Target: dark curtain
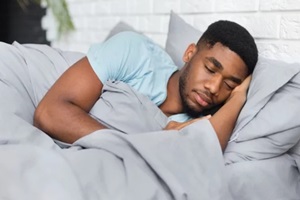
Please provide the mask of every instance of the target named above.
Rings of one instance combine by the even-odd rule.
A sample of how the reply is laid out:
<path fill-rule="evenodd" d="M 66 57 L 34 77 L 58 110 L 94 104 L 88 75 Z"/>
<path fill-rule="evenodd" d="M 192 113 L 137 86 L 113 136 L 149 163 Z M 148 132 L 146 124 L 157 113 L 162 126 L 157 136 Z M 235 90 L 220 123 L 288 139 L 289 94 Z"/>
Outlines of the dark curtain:
<path fill-rule="evenodd" d="M 44 31 L 41 26 L 41 20 L 45 13 L 45 9 L 36 4 L 32 3 L 25 8 L 27 9 L 22 9 L 16 0 L 0 0 L 0 41 L 8 43 L 12 43 L 13 41 L 17 41 L 20 43 L 29 43 L 46 44 L 50 44 L 46 39 L 46 35 Z"/>

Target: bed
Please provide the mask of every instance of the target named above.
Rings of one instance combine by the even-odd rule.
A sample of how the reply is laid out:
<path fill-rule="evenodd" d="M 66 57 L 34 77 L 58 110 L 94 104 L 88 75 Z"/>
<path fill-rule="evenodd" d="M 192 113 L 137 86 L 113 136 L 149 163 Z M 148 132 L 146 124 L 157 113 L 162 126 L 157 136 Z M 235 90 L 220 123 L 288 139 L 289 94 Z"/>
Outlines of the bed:
<path fill-rule="evenodd" d="M 97 131 L 80 139 L 71 145 L 54 140 L 46 134 L 32 125 L 34 110 L 41 99 L 58 77 L 71 65 L 85 55 L 81 53 L 58 50 L 44 45 L 15 43 L 11 44 L 0 43 L 0 110 L 0 153 L 2 158 L 0 162 L 0 199 L 7 199 L 119 199 L 174 199 L 178 200 L 221 199 L 255 200 L 260 199 L 296 200 L 300 198 L 300 121 L 297 115 L 300 111 L 300 63 L 292 64 L 260 57 L 249 90 L 247 102 L 241 112 L 229 144 L 223 155 L 213 129 L 208 120 L 201 120 L 179 131 L 162 131 L 168 121 L 162 112 L 145 97 L 122 82 L 108 82 L 104 86 L 102 98 L 98 100 L 90 112 L 91 116 L 105 124 L 112 129 Z M 176 60 L 184 49 L 185 45 L 196 40 L 201 33 L 183 21 L 179 16 L 172 12 L 171 14 L 166 49 L 177 65 L 181 66 L 181 60 Z M 129 26 L 121 22 L 112 30 L 111 35 L 123 30 L 134 30 Z M 123 109 L 116 109 L 119 104 L 126 105 Z M 182 37 L 183 32 L 186 37 Z"/>

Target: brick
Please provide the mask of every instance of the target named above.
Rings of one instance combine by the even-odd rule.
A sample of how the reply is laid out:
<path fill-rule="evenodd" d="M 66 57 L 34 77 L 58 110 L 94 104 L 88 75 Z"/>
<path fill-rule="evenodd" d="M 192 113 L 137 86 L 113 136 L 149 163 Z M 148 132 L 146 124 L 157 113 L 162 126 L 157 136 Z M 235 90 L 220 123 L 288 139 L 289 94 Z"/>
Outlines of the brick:
<path fill-rule="evenodd" d="M 82 9 L 82 8 L 84 4 L 82 3 L 76 3 L 72 4 L 69 4 L 68 6 L 69 12 L 71 16 L 83 16 L 85 13 L 84 9 Z"/>
<path fill-rule="evenodd" d="M 260 10 L 266 11 L 281 10 L 300 10 L 300 0 L 261 0 L 259 6 Z"/>
<path fill-rule="evenodd" d="M 244 26 L 254 37 L 259 38 L 278 39 L 279 37 L 280 32 L 279 28 L 280 20 L 280 16 L 278 15 L 268 14 L 270 15 L 258 15 L 254 16 L 252 15 L 248 15 L 236 17 L 236 20 L 232 19 L 232 20 L 237 22 Z"/>
<path fill-rule="evenodd" d="M 109 1 L 99 1 L 95 2 L 93 6 L 94 6 L 94 14 L 97 15 L 105 15 L 110 14 L 112 9 L 111 4 L 111 2 Z"/>
<path fill-rule="evenodd" d="M 95 43 L 99 43 L 103 42 L 106 38 L 108 34 L 108 31 L 88 31 L 87 33 L 87 31 L 83 33 L 82 37 L 79 41 L 84 43 L 91 44 Z"/>
<path fill-rule="evenodd" d="M 274 40 L 270 41 L 256 41 L 260 55 L 268 58 L 278 60 L 282 60 L 286 62 L 299 62 L 300 52 L 300 41 L 291 41 L 278 40 Z"/>
<path fill-rule="evenodd" d="M 94 30 L 110 30 L 114 27 L 116 23 L 120 21 L 120 17 L 116 16 L 112 16 L 108 15 L 109 16 L 96 16 L 88 18 L 87 17 L 87 21 L 88 27 L 87 28 Z"/>
<path fill-rule="evenodd" d="M 96 7 L 94 6 L 98 5 L 96 3 L 86 2 L 79 2 L 81 3 L 76 3 L 70 4 L 68 5 L 68 9 L 71 16 L 87 16 L 92 15 L 96 13 Z"/>
<path fill-rule="evenodd" d="M 111 14 L 127 14 L 131 13 L 128 11 L 130 10 L 129 7 L 129 0 L 121 0 L 123 1 L 117 0 L 111 0 Z"/>
<path fill-rule="evenodd" d="M 80 42 L 82 42 L 85 34 L 85 31 L 79 30 L 75 31 L 77 32 L 73 32 L 67 35 L 69 36 L 66 38 L 64 38 L 66 42 L 67 41 Z"/>
<path fill-rule="evenodd" d="M 172 10 L 175 12 L 180 12 L 180 0 L 153 0 L 153 13 L 157 13 L 162 14 L 162 13 L 167 14 Z"/>
<path fill-rule="evenodd" d="M 139 18 L 136 16 L 123 16 L 119 19 L 122 21 L 133 27 L 134 29 L 138 30 L 139 24 Z"/>
<path fill-rule="evenodd" d="M 78 30 L 79 29 L 83 29 L 88 27 L 86 26 L 88 26 L 86 21 L 86 17 L 80 16 L 82 17 L 77 16 L 75 17 L 73 17 L 73 23 L 76 29 Z"/>
<path fill-rule="evenodd" d="M 300 8 L 300 0 L 256 0 L 252 1 L 230 0 L 213 0 L 209 1 L 203 0 L 106 0 L 67 0 L 70 12 L 76 27 L 76 31 L 69 34 L 58 40 L 56 29 L 56 22 L 52 14 L 48 9 L 46 14 L 41 21 L 43 28 L 47 30 L 47 39 L 55 46 L 68 50 L 86 52 L 90 44 L 96 42 L 103 41 L 114 25 L 121 20 L 132 26 L 137 30 L 143 32 L 161 46 L 165 45 L 166 35 L 168 27 L 170 10 L 173 10 L 181 16 L 185 21 L 201 31 L 205 30 L 209 24 L 220 19 L 225 19 L 234 21 L 246 27 L 253 35 L 256 39 L 261 54 L 271 57 L 275 59 L 282 55 L 288 57 L 300 57 L 300 15 L 297 13 Z M 262 12 L 256 12 L 259 8 Z"/>
<path fill-rule="evenodd" d="M 166 33 L 168 30 L 168 18 L 167 16 L 157 15 L 152 15 L 150 16 L 140 16 L 139 19 L 139 27 L 138 25 L 139 30 L 143 31 L 144 32 L 149 32 L 162 33 Z"/>
<path fill-rule="evenodd" d="M 247 29 L 255 38 L 279 38 L 280 33 L 279 28 L 280 20 L 280 16 L 278 15 L 269 14 L 261 15 L 255 15 L 255 16 L 248 14 L 240 15 L 242 14 L 231 14 L 227 13 L 229 14 L 215 15 L 200 15 L 195 17 L 194 24 L 195 28 L 196 28 L 202 31 L 206 30 L 209 24 L 218 20 L 226 20 L 233 21 L 241 25 Z"/>
<path fill-rule="evenodd" d="M 181 9 L 181 13 L 203 13 L 212 12 L 213 10 L 214 5 L 214 1 L 200 0 L 184 0 L 186 1 L 181 1 L 180 5 Z"/>
<path fill-rule="evenodd" d="M 282 16 L 280 26 L 281 26 L 281 30 L 280 34 L 281 38 L 286 39 L 300 39 L 300 15 L 298 14 L 296 15 L 284 15 Z M 299 47 L 300 49 L 300 46 Z"/>
<path fill-rule="evenodd" d="M 247 0 L 216 0 L 215 5 L 215 11 L 220 12 L 241 12 L 257 11 L 259 3 L 258 0 L 251 0 L 253 1 Z"/>
<path fill-rule="evenodd" d="M 194 27 L 199 30 L 203 32 L 204 31 L 205 31 L 210 24 L 218 20 L 223 19 L 227 19 L 223 16 L 218 15 L 204 14 L 199 14 L 201 15 L 197 15 L 193 17 L 193 24 L 192 22 L 193 27 Z"/>
<path fill-rule="evenodd" d="M 276 46 L 275 42 L 266 42 L 256 41 L 256 42 L 258 49 L 260 55 L 265 57 L 274 59 L 275 58 L 275 54 L 279 52 L 280 50 L 280 46 L 279 48 L 278 43 Z"/>
<path fill-rule="evenodd" d="M 153 0 L 130 0 L 128 3 L 128 5 L 129 13 L 134 14 L 149 14 L 153 13 Z"/>
<path fill-rule="evenodd" d="M 84 2 L 86 3 L 81 3 L 80 5 L 79 3 L 77 4 L 81 6 L 80 7 L 82 11 L 81 10 L 82 14 L 82 15 L 87 16 L 95 15 L 97 13 L 96 9 L 96 5 L 99 5 L 93 2 Z"/>

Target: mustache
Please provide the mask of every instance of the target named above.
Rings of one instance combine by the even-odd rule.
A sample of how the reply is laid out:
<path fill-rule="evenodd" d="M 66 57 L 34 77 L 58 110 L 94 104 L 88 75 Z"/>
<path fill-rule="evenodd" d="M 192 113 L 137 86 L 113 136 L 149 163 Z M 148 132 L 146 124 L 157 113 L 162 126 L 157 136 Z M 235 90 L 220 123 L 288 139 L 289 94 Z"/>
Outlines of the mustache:
<path fill-rule="evenodd" d="M 213 98 L 213 96 L 211 92 L 207 90 L 193 90 L 202 97 L 203 97 L 205 101 L 206 101 L 210 104 L 213 105 L 215 104 Z"/>

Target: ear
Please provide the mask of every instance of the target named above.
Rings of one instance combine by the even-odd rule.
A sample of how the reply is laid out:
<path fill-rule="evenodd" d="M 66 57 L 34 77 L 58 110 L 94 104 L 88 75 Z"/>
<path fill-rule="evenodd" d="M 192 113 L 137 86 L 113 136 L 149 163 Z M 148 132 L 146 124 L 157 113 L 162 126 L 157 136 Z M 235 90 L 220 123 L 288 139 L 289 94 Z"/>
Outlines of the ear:
<path fill-rule="evenodd" d="M 193 43 L 189 45 L 186 50 L 183 56 L 183 60 L 185 63 L 189 62 L 192 57 L 194 56 L 198 49 L 196 44 Z"/>

